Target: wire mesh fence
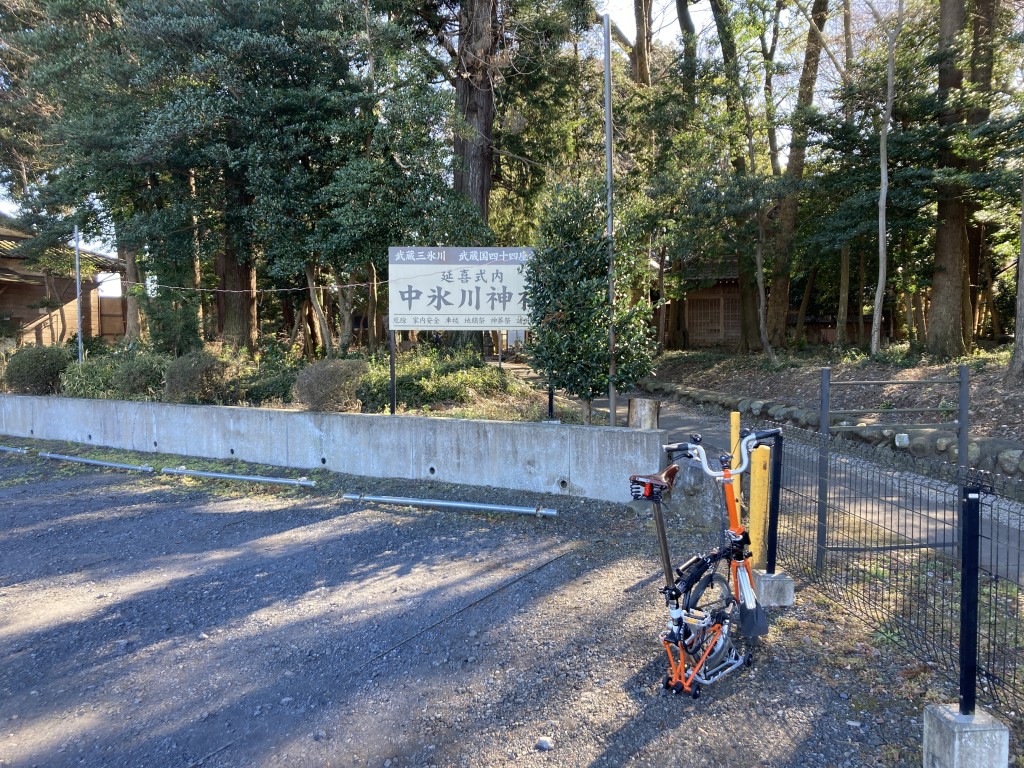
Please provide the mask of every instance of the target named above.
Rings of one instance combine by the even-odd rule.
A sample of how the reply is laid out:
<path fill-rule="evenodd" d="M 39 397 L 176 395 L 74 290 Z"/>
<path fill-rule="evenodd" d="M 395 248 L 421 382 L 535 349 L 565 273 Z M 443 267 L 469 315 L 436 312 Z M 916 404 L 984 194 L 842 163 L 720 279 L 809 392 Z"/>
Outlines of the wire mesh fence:
<path fill-rule="evenodd" d="M 781 487 L 778 562 L 793 575 L 809 580 L 843 606 L 871 620 L 879 632 L 954 679 L 958 680 L 961 594 L 961 490 L 968 485 L 980 488 L 978 698 L 982 703 L 1019 718 L 1024 708 L 1024 482 L 894 453 L 815 433 L 787 429 Z"/>

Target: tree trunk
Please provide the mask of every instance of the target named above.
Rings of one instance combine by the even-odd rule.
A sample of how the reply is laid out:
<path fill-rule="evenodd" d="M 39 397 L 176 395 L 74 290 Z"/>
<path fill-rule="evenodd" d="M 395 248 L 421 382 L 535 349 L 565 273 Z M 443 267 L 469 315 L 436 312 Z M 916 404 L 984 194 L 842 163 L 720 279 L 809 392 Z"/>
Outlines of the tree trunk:
<path fill-rule="evenodd" d="M 683 308 L 683 300 L 679 299 L 674 299 L 668 307 L 667 318 L 667 325 L 665 347 L 667 349 L 679 349 L 683 348 L 683 343 L 680 338 L 678 331 Z"/>
<path fill-rule="evenodd" d="M 920 290 L 913 295 L 912 300 L 914 311 L 914 322 L 916 333 L 916 337 L 919 343 L 923 343 L 927 338 L 927 333 L 925 303 L 925 296 L 923 291 Z"/>
<path fill-rule="evenodd" d="M 340 320 L 340 329 L 338 346 L 340 353 L 346 350 L 353 344 L 354 328 L 353 310 L 354 304 L 354 286 L 341 284 L 336 273 L 331 271 L 337 290 Z"/>
<path fill-rule="evenodd" d="M 764 271 L 763 254 L 765 239 L 765 216 L 760 207 L 757 212 L 758 228 L 758 238 L 755 248 L 755 265 L 754 273 L 756 278 L 758 335 L 760 345 L 767 357 L 772 370 L 778 367 L 778 361 L 768 338 L 766 320 L 766 300 L 764 280 Z"/>
<path fill-rule="evenodd" d="M 314 318 L 311 303 L 307 298 L 302 304 L 299 315 L 299 320 L 298 327 L 301 332 L 303 339 L 303 354 L 306 359 L 312 361 L 315 357 L 315 351 L 318 345 Z"/>
<path fill-rule="evenodd" d="M 806 315 L 810 299 L 812 295 L 818 267 L 815 266 L 810 270 L 798 313 L 795 336 L 795 340 L 798 344 L 804 340 Z"/>
<path fill-rule="evenodd" d="M 967 231 L 967 213 L 962 190 L 958 185 L 942 184 L 937 187 L 938 209 L 931 311 L 928 320 L 928 351 L 939 357 L 950 358 L 962 356 L 966 351 L 963 332 L 963 271 L 968 252 Z M 965 0 L 940 0 L 939 96 L 945 104 L 962 88 L 963 75 L 956 60 L 956 44 L 965 24 Z M 957 170 L 962 164 L 955 155 L 947 139 L 939 154 L 939 167 Z M 963 119 L 959 110 L 943 108 L 937 120 L 947 129 Z"/>
<path fill-rule="evenodd" d="M 969 259 L 964 261 L 962 272 L 962 322 L 961 331 L 964 341 L 965 351 L 969 354 L 973 349 L 973 334 L 974 314 L 972 298 L 972 283 L 968 263 Z M 967 247 L 969 252 L 969 237 Z"/>
<path fill-rule="evenodd" d="M 667 300 L 665 294 L 665 272 L 667 252 L 667 248 L 663 243 L 659 250 L 658 283 L 659 306 L 658 310 L 657 329 L 657 348 L 659 353 L 667 349 L 666 328 Z"/>
<path fill-rule="evenodd" d="M 1006 383 L 1024 384 L 1024 174 L 1022 174 L 1021 185 L 1021 218 L 1020 247 L 1017 263 L 1017 282 L 1015 330 L 1013 350 L 1005 376 Z"/>
<path fill-rule="evenodd" d="M 850 299 L 850 246 L 849 241 L 842 243 L 840 257 L 840 282 L 836 321 L 836 334 L 834 344 L 836 348 L 841 348 L 848 343 L 847 333 L 848 315 Z M 851 0 L 843 0 L 844 54 L 844 65 L 847 72 L 852 71 L 854 60 L 853 29 L 852 24 Z M 845 108 L 845 120 L 848 126 L 853 126 L 855 116 L 853 104 L 848 99 Z"/>
<path fill-rule="evenodd" d="M 224 229 L 222 260 L 223 338 L 231 347 L 255 349 L 257 332 L 255 289 L 255 270 L 252 263 L 251 242 L 245 231 L 245 220 L 250 199 L 245 187 L 244 172 L 233 168 L 224 170 L 225 196 Z"/>
<path fill-rule="evenodd" d="M 139 297 L 137 293 L 142 287 L 142 282 L 138 266 L 136 249 L 117 243 L 118 258 L 125 263 L 125 286 L 123 292 L 125 296 L 126 313 L 125 328 L 125 338 L 129 341 L 138 341 L 141 337 L 141 317 Z"/>
<path fill-rule="evenodd" d="M 634 45 L 634 80 L 639 84 L 651 86 L 650 60 L 650 53 L 652 42 L 651 15 L 652 9 L 652 0 L 634 0 L 634 13 L 636 28 L 636 41 Z"/>
<path fill-rule="evenodd" d="M 780 177 L 782 173 L 779 157 L 776 102 L 774 83 L 775 65 L 774 61 L 780 30 L 780 18 L 783 7 L 783 0 L 776 0 L 771 22 L 771 43 L 766 38 L 767 30 L 760 34 L 760 43 L 765 72 L 763 88 L 765 105 L 766 129 L 769 148 L 769 156 L 773 177 Z"/>
<path fill-rule="evenodd" d="M 795 235 L 798 202 L 795 191 L 782 200 L 779 209 L 779 226 L 775 250 L 776 258 L 771 281 L 767 321 L 770 343 L 776 346 L 785 345 L 789 306 L 789 290 L 793 243 Z M 796 108 L 798 114 L 812 105 L 822 48 L 821 36 L 828 16 L 828 0 L 814 0 L 811 11 L 812 26 L 808 30 L 803 67 L 799 83 Z M 806 121 L 799 119 L 793 128 L 785 176 L 792 184 L 802 179 L 809 130 Z"/>
<path fill-rule="evenodd" d="M 294 345 L 296 336 L 295 331 L 297 324 L 295 314 L 294 306 L 289 297 L 282 301 L 282 329 L 288 336 L 290 341 L 289 346 Z"/>
<path fill-rule="evenodd" d="M 859 285 L 857 297 L 857 310 L 858 346 L 863 348 L 865 344 L 865 329 L 863 311 L 865 300 L 865 295 L 867 287 L 866 282 L 866 254 L 862 249 L 859 254 Z"/>
<path fill-rule="evenodd" d="M 367 316 L 366 320 L 367 328 L 367 346 L 371 352 L 375 352 L 379 344 L 379 340 L 377 329 L 378 281 L 376 268 L 374 263 L 370 260 L 369 267 L 370 279 L 368 289 L 368 293 Z"/>
<path fill-rule="evenodd" d="M 916 329 L 912 294 L 904 291 L 903 296 L 904 313 L 906 330 L 906 338 L 912 345 L 916 340 Z"/>
<path fill-rule="evenodd" d="M 930 311 L 928 317 L 928 348 L 930 352 L 945 358 L 960 357 L 966 353 L 963 332 L 963 272 L 967 243 L 965 215 L 966 211 L 962 201 L 955 197 L 956 191 L 951 191 L 947 188 L 940 189 L 938 205 L 939 222 L 936 237 L 936 252 Z"/>
<path fill-rule="evenodd" d="M 243 347 L 254 349 L 256 345 L 256 305 L 255 296 L 256 280 L 255 271 L 251 265 L 245 262 L 234 248 L 226 243 L 224 263 L 223 293 L 224 305 L 223 330 L 222 334 L 224 341 L 236 349 Z M 227 241 L 234 239 L 229 237 Z"/>
<path fill-rule="evenodd" d="M 740 297 L 740 337 L 739 352 L 744 354 L 757 350 L 760 346 L 760 335 L 757 303 L 758 289 L 757 284 L 758 280 L 754 266 L 744 253 L 737 256 Z"/>
<path fill-rule="evenodd" d="M 311 263 L 307 263 L 304 269 L 312 307 L 318 325 L 319 335 L 322 341 L 324 357 L 332 357 L 334 352 L 330 327 L 319 296 L 319 289 L 316 284 L 314 267 Z"/>
<path fill-rule="evenodd" d="M 835 347 L 843 347 L 847 342 L 847 329 L 850 294 L 850 248 L 849 243 L 844 243 L 841 248 L 840 261 L 840 280 L 839 297 L 837 306 Z"/>
<path fill-rule="evenodd" d="M 880 189 L 878 205 L 878 253 L 879 257 L 878 274 L 872 318 L 872 329 L 870 351 L 873 356 L 880 352 L 880 337 L 883 314 L 883 305 L 887 279 L 887 198 L 889 183 L 887 141 L 893 109 L 895 81 L 895 49 L 903 23 L 904 2 L 900 0 L 898 4 L 897 17 L 894 29 L 887 34 L 887 74 L 886 101 L 880 133 L 879 143 L 880 155 Z"/>
<path fill-rule="evenodd" d="M 677 13 L 683 44 L 683 88 L 691 108 L 696 108 L 697 39 L 695 26 L 689 8 L 690 0 L 676 0 Z"/>
<path fill-rule="evenodd" d="M 454 141 L 454 189 L 464 195 L 480 210 L 484 222 L 489 218 L 489 198 L 493 180 L 493 126 L 495 114 L 493 76 L 497 65 L 498 21 L 496 0 L 467 0 L 460 5 L 458 47 L 455 77 L 456 107 L 462 123 L 456 127 Z"/>
<path fill-rule="evenodd" d="M 200 257 L 200 249 L 201 243 L 199 219 L 195 212 L 198 208 L 196 175 L 194 169 L 190 169 L 188 174 L 190 198 L 192 203 L 192 213 L 190 217 L 192 258 L 193 286 L 196 290 L 197 323 L 200 339 L 205 341 L 204 315 L 202 285 L 202 273 Z"/>

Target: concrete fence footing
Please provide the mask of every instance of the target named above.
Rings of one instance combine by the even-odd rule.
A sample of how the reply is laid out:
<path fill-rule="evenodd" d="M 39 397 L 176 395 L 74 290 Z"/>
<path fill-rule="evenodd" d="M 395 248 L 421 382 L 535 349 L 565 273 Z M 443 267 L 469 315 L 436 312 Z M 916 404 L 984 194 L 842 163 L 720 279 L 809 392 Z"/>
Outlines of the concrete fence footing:
<path fill-rule="evenodd" d="M 1009 731 L 1007 726 L 979 708 L 974 715 L 960 715 L 958 705 L 954 704 L 945 705 L 931 704 L 924 709 L 923 768 L 1003 768 L 1009 764 Z"/>
<path fill-rule="evenodd" d="M 771 574 L 755 569 L 754 574 L 755 589 L 760 603 L 765 607 L 789 607 L 793 605 L 795 600 L 795 584 L 793 578 L 781 570 Z"/>

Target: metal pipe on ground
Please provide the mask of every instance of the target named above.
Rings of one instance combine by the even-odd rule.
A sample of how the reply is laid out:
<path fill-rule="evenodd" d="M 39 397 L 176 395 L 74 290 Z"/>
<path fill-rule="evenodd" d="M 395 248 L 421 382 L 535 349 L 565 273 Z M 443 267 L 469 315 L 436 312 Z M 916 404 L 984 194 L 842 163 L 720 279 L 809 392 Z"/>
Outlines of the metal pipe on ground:
<path fill-rule="evenodd" d="M 150 466 L 125 464 L 65 455 L 45 452 L 40 452 L 37 456 L 53 459 L 104 467 L 145 472 L 153 472 L 154 468 Z"/>
<path fill-rule="evenodd" d="M 29 450 L 26 448 L 17 448 L 4 446 L 0 446 L 0 452 L 12 453 L 27 454 Z"/>
<path fill-rule="evenodd" d="M 479 503 L 383 496 L 377 496 L 349 493 L 342 496 L 345 501 L 359 501 L 410 506 L 421 506 L 495 512 L 505 512 L 543 517 L 554 517 L 558 514 L 557 510 L 549 508 L 502 505 Z"/>
<path fill-rule="evenodd" d="M 317 482 L 303 478 L 296 479 L 232 474 L 193 470 L 181 468 L 164 468 L 160 471 L 165 474 L 202 477 L 218 479 L 222 479 L 279 484 L 307 487 L 315 487 Z"/>

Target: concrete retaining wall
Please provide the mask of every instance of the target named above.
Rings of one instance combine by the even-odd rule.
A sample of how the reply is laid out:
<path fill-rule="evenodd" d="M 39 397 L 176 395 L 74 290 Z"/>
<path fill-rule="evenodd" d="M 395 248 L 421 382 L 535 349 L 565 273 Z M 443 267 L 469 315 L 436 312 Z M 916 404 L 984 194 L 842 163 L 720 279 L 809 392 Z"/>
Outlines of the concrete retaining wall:
<path fill-rule="evenodd" d="M 157 452 L 215 459 L 233 459 L 301 469 L 323 468 L 349 474 L 437 480 L 624 502 L 629 500 L 628 475 L 660 467 L 663 431 L 532 423 L 481 421 L 423 417 L 320 413 L 268 409 L 7 395 L 0 395 L 0 433 L 8 436 L 75 442 L 150 453 Z"/>

